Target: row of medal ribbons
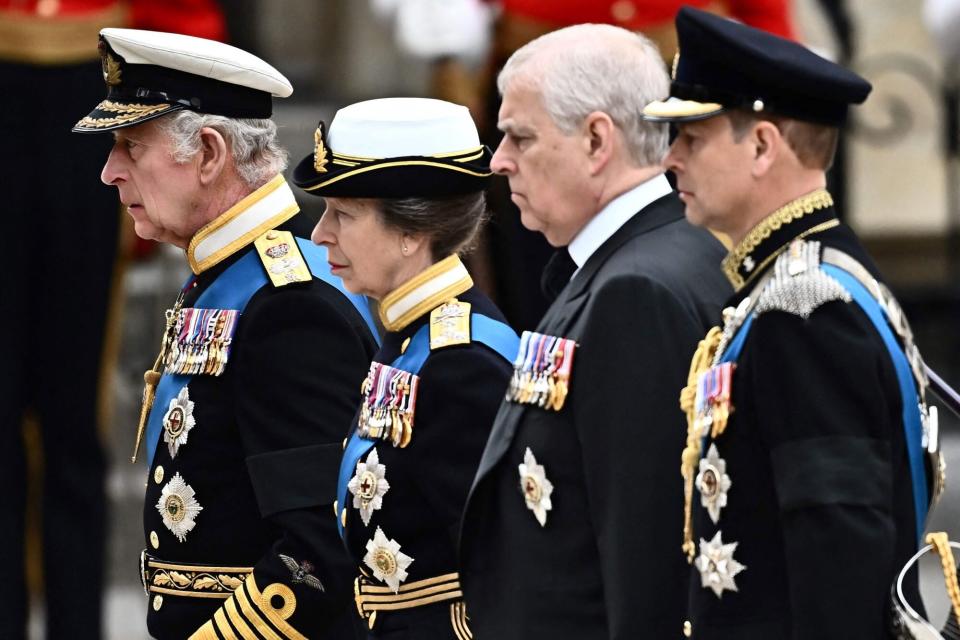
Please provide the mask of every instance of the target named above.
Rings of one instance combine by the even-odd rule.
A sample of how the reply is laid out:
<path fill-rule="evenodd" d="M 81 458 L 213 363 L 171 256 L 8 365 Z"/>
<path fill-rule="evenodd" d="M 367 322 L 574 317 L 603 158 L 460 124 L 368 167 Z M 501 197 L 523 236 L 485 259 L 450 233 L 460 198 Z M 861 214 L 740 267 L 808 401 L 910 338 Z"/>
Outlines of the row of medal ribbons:
<path fill-rule="evenodd" d="M 561 411 L 566 398 L 576 344 L 574 340 L 527 331 L 521 335 L 520 347 L 514 365 L 514 370 L 505 398 L 511 402 L 534 405 L 548 410 Z"/>
<path fill-rule="evenodd" d="M 232 340 L 240 313 L 236 310 L 191 308 L 179 309 L 170 337 L 172 343 L 166 351 L 165 368 L 167 373 L 191 375 L 201 374 L 218 376 L 222 374 L 228 361 Z"/>
<path fill-rule="evenodd" d="M 358 424 L 359 434 L 366 438 L 388 440 L 396 447 L 406 447 L 411 441 L 419 376 L 407 371 L 376 362 L 372 362 L 368 374 L 361 387 L 363 397 Z"/>
<path fill-rule="evenodd" d="M 725 362 L 710 368 L 699 375 L 695 399 L 695 409 L 697 433 L 701 436 L 705 435 L 706 429 L 711 428 L 711 437 L 715 438 L 723 431 L 732 408 L 731 404 L 732 380 L 735 363 Z"/>

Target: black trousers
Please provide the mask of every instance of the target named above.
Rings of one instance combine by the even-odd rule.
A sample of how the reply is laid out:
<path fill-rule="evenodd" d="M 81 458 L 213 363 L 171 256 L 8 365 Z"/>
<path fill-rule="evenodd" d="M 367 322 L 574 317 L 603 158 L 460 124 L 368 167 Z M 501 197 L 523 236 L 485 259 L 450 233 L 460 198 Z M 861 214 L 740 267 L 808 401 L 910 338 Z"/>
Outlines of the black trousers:
<path fill-rule="evenodd" d="M 3 234 L 0 244 L 0 342 L 0 485 L 4 495 L 0 512 L 0 639 L 25 638 L 26 606 L 24 547 L 26 468 L 21 423 L 27 410 L 38 419 L 43 456 L 42 542 L 48 638 L 100 638 L 107 506 L 104 491 L 105 459 L 98 434 L 97 403 L 103 341 L 118 240 L 120 215 L 115 190 L 100 183 L 99 174 L 113 140 L 109 134 L 83 135 L 71 133 L 70 128 L 105 95 L 99 62 L 57 67 L 0 64 L 0 86 L 4 87 L 0 117 Z"/>

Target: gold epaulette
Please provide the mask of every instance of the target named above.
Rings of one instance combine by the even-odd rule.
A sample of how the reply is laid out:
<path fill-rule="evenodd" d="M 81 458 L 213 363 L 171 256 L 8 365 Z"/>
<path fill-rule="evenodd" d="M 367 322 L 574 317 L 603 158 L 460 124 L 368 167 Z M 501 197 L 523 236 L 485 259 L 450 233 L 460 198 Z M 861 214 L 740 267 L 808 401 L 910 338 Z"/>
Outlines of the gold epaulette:
<path fill-rule="evenodd" d="M 256 238 L 255 245 L 257 252 L 274 287 L 281 287 L 293 283 L 311 281 L 313 276 L 292 233 L 287 231 L 271 230 Z"/>
<path fill-rule="evenodd" d="M 430 351 L 460 344 L 469 344 L 471 340 L 471 304 L 452 298 L 433 310 L 430 315 Z"/>

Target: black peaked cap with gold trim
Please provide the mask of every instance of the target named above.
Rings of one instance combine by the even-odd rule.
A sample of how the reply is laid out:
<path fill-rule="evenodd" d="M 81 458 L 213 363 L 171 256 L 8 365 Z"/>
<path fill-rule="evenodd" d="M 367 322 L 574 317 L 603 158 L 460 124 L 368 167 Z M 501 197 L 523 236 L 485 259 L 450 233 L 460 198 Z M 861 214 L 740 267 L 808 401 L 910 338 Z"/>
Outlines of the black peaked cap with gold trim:
<path fill-rule="evenodd" d="M 338 110 L 327 132 L 322 121 L 314 135 L 314 153 L 304 158 L 293 171 L 293 182 L 308 193 L 319 196 L 378 198 L 434 197 L 456 196 L 481 191 L 488 186 L 491 175 L 490 162 L 492 155 L 488 147 L 480 143 L 476 127 L 466 107 L 439 100 L 422 98 L 384 98 L 357 103 Z"/>
<path fill-rule="evenodd" d="M 846 120 L 849 105 L 862 103 L 871 91 L 871 84 L 855 73 L 819 56 L 800 44 L 719 16 L 684 6 L 676 17 L 679 51 L 669 98 L 646 105 L 643 112 L 645 120 L 659 122 L 680 122 L 704 119 L 737 107 L 762 114 L 775 114 L 810 122 L 838 126 Z"/>
<path fill-rule="evenodd" d="M 104 80 L 108 90 L 106 98 L 72 128 L 75 133 L 96 133 L 132 126 L 182 109 L 237 118 L 269 118 L 272 113 L 272 98 L 291 96 L 292 88 L 288 80 L 274 68 L 256 56 L 224 43 L 184 35 L 133 29 L 108 28 L 101 30 L 99 45 Z"/>

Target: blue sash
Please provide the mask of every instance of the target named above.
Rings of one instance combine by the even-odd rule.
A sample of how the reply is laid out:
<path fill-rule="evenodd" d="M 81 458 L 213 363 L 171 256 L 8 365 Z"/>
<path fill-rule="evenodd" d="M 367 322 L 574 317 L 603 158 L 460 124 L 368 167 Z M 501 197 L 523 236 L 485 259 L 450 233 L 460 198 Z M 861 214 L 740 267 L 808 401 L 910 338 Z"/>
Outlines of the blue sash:
<path fill-rule="evenodd" d="M 879 304 L 858 280 L 846 271 L 831 264 L 821 264 L 821 269 L 836 280 L 848 291 L 870 320 L 884 341 L 896 371 L 902 402 L 902 418 L 911 474 L 915 511 L 917 539 L 921 540 L 929 504 L 923 459 L 922 426 L 916 387 L 909 362 L 894 335 Z M 751 314 L 738 331 L 721 358 L 720 362 L 735 362 L 739 357 L 756 314 Z"/>
<path fill-rule="evenodd" d="M 508 362 L 512 362 L 519 348 L 519 339 L 515 332 L 508 325 L 478 313 L 471 313 L 471 341 L 483 344 L 494 351 Z M 355 424 L 343 454 L 339 471 L 337 491 L 338 500 L 337 505 L 341 512 L 347 508 L 347 485 L 354 474 L 358 463 L 363 456 L 374 447 L 377 441 L 361 437 Z M 430 353 L 429 342 L 429 324 L 425 324 L 412 337 L 404 353 L 389 365 L 417 375 Z M 343 518 L 337 513 L 337 522 L 339 533 L 344 538 Z"/>
<path fill-rule="evenodd" d="M 255 293 L 269 282 L 261 261 L 255 249 L 251 248 L 212 282 L 210 286 L 198 297 L 193 306 L 197 308 L 226 309 L 242 311 Z M 164 373 L 159 382 L 146 428 L 147 464 L 151 467 L 163 427 L 162 422 L 171 400 L 177 396 L 182 388 L 188 385 L 194 375 Z M 341 291 L 350 301 L 366 322 L 374 336 L 378 336 L 366 298 L 346 291 L 340 279 L 331 275 L 328 262 L 326 249 L 301 238 L 295 239 L 313 275 Z"/>
<path fill-rule="evenodd" d="M 923 459 L 923 431 L 917 389 L 910 365 L 886 319 L 885 314 L 879 304 L 860 282 L 849 273 L 833 265 L 826 264 L 821 267 L 823 271 L 837 280 L 847 289 L 869 318 L 883 339 L 894 365 L 901 393 L 904 432 L 912 481 L 918 543 L 922 538 L 929 506 L 929 501 Z"/>

